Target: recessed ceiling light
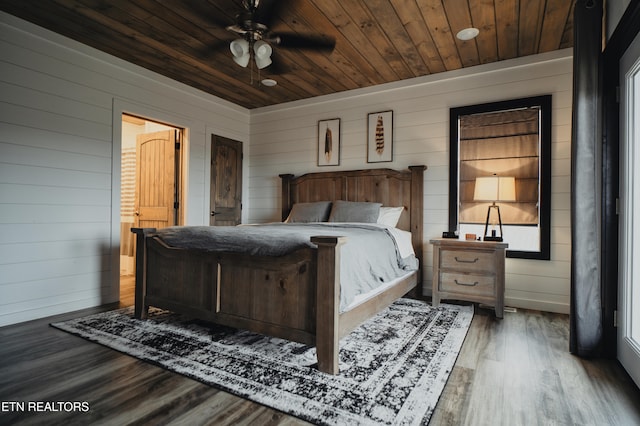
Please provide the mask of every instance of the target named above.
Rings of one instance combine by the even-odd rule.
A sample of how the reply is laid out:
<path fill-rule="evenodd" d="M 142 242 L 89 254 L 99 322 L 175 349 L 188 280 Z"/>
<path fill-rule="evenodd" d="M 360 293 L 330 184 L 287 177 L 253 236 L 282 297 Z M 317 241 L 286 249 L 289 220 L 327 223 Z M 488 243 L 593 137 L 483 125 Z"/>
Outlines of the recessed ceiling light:
<path fill-rule="evenodd" d="M 479 30 L 476 28 L 465 28 L 457 33 L 456 37 L 461 40 L 465 41 L 470 40 L 474 38 L 479 34 Z"/>
<path fill-rule="evenodd" d="M 260 82 L 265 86 L 270 87 L 277 85 L 277 81 L 276 81 L 272 79 L 264 79 Z"/>

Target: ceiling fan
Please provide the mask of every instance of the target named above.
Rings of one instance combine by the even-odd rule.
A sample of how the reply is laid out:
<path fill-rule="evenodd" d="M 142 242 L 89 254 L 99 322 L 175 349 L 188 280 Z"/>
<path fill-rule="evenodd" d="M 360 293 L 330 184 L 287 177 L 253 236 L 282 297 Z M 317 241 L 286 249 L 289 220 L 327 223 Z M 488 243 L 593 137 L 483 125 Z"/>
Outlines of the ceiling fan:
<path fill-rule="evenodd" d="M 335 46 L 335 39 L 329 36 L 313 35 L 304 35 L 288 32 L 274 32 L 269 27 L 276 14 L 276 3 L 281 9 L 283 0 L 243 0 L 243 10 L 236 17 L 236 23 L 225 28 L 239 37 L 230 42 L 230 48 L 234 62 L 243 67 L 247 67 L 252 57 L 258 69 L 263 69 L 272 64 L 273 45 L 284 48 L 307 49 L 322 51 L 332 51 Z"/>

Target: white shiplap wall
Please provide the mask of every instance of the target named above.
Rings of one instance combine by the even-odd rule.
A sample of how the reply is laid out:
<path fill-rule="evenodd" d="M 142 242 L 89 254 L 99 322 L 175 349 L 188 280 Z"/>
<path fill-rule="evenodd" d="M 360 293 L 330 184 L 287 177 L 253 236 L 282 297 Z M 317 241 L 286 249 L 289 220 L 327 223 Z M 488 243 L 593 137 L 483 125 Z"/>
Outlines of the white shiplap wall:
<path fill-rule="evenodd" d="M 294 103 L 248 111 L 0 12 L 0 219 L 0 326 L 117 300 L 117 276 L 120 164 L 121 112 L 129 112 L 187 128 L 186 224 L 208 223 L 209 134 L 213 133 L 245 142 L 243 222 L 261 222 L 279 219 L 280 188 L 279 173 L 302 173 L 319 170 L 354 169 L 381 166 L 401 168 L 414 164 L 426 164 L 425 191 L 425 240 L 438 235 L 447 227 L 448 179 L 448 111 L 450 107 L 546 93 L 553 94 L 553 165 L 552 260 L 548 262 L 507 259 L 507 304 L 567 313 L 569 300 L 570 225 L 569 204 L 570 178 L 571 59 L 569 51 L 540 55 Z M 366 164 L 366 117 L 369 112 L 394 110 L 394 162 L 379 164 Z M 340 117 L 342 145 L 341 166 L 317 168 L 316 161 L 317 120 Z M 425 285 L 430 285 L 432 247 L 425 245 Z"/>
<path fill-rule="evenodd" d="M 385 167 L 401 169 L 411 165 L 424 164 L 428 166 L 425 176 L 424 270 L 426 294 L 430 293 L 432 266 L 432 248 L 427 240 L 441 235 L 448 225 L 449 131 L 449 108 L 454 107 L 545 94 L 553 94 L 552 129 L 552 202 L 551 261 L 507 259 L 507 275 L 506 304 L 512 306 L 568 313 L 570 280 L 570 153 L 572 82 L 572 61 L 570 49 L 556 52 L 485 65 L 366 89 L 352 91 L 251 111 L 251 143 L 248 157 L 250 166 L 249 181 L 249 222 L 279 221 L 280 184 L 278 174 Z M 367 164 L 366 159 L 367 113 L 388 110 L 394 111 L 394 159 L 392 163 Z M 341 118 L 341 166 L 317 167 L 317 121 L 330 118 Z"/>
<path fill-rule="evenodd" d="M 0 326 L 118 300 L 118 250 L 119 228 L 121 113 L 128 112 L 186 127 L 188 133 L 186 191 L 187 201 L 186 224 L 200 224 L 208 222 L 209 133 L 214 133 L 248 143 L 250 114 L 248 110 L 168 79 L 0 12 L 0 185 Z"/>

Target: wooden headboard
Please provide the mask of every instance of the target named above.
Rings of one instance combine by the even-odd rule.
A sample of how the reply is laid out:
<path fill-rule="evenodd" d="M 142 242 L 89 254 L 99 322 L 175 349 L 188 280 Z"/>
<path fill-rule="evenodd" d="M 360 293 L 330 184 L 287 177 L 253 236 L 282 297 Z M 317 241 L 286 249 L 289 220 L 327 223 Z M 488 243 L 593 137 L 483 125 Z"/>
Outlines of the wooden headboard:
<path fill-rule="evenodd" d="M 414 249 L 417 257 L 422 261 L 423 232 L 423 177 L 426 166 L 410 166 L 408 170 L 400 171 L 386 168 L 349 171 L 338 171 L 310 173 L 295 177 L 291 174 L 282 174 L 282 220 L 286 220 L 294 203 L 337 200 L 354 201 L 379 202 L 384 206 L 393 207 L 404 206 L 406 210 L 402 214 L 397 227 L 411 232 Z"/>

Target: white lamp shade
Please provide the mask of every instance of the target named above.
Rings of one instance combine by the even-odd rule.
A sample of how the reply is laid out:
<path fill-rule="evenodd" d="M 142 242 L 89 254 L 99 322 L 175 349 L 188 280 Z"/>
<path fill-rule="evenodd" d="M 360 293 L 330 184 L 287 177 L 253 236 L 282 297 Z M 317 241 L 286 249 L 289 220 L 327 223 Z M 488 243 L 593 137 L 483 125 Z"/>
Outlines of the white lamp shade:
<path fill-rule="evenodd" d="M 258 40 L 254 45 L 255 61 L 258 69 L 262 69 L 268 66 L 272 63 L 271 56 L 272 52 L 272 48 L 269 44 L 262 40 Z"/>
<path fill-rule="evenodd" d="M 489 177 L 477 177 L 475 183 L 474 196 L 474 200 L 479 201 L 504 201 L 516 201 L 515 186 L 515 177 L 505 177 L 491 176 Z"/>
<path fill-rule="evenodd" d="M 249 44 L 247 40 L 241 39 L 235 39 L 230 44 L 230 49 L 233 56 L 233 60 L 239 65 L 243 67 L 247 67 L 250 59 Z"/>

